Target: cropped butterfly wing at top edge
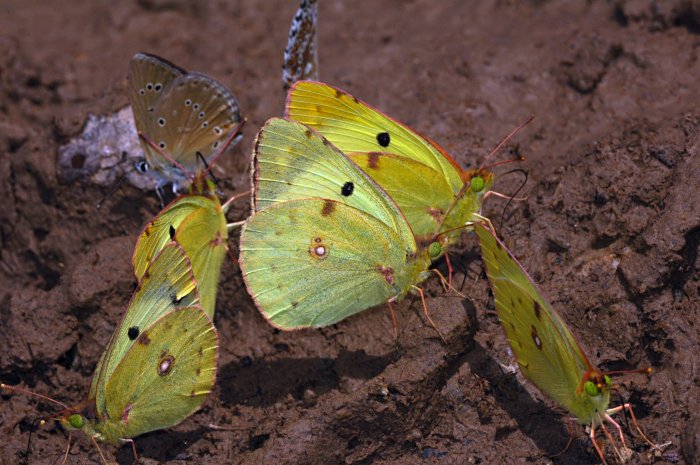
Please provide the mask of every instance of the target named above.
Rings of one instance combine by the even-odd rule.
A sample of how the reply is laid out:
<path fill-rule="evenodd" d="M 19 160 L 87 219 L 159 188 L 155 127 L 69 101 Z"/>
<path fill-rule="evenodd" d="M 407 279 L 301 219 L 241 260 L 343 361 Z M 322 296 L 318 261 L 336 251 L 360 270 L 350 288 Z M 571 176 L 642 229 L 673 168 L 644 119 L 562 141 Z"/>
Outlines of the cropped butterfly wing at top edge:
<path fill-rule="evenodd" d="M 286 90 L 295 82 L 301 79 L 318 79 L 317 35 L 318 5 L 317 0 L 303 0 L 292 21 L 288 37 L 288 42 L 284 52 L 282 79 Z"/>
<path fill-rule="evenodd" d="M 494 294 L 497 311 L 509 341 L 510 345 L 524 375 L 545 393 L 577 415 L 582 415 L 579 388 L 585 372 L 593 368 L 571 333 L 561 318 L 541 296 L 534 284 L 521 266 L 506 247 L 496 238 L 488 227 L 481 223 L 476 223 L 474 228 L 479 240 L 482 252 L 482 256 Z"/>
<path fill-rule="evenodd" d="M 273 117 L 261 129 L 256 140 L 253 167 L 254 210 L 259 211 L 275 203 L 294 199 L 320 198 L 338 201 L 370 214 L 397 232 L 406 248 L 406 253 L 414 254 L 416 250 L 415 238 L 403 215 L 392 199 L 365 173 L 353 162 L 324 138 L 313 130 L 297 122 Z"/>
<path fill-rule="evenodd" d="M 368 308 L 384 302 L 401 292 L 400 271 L 406 267 L 407 256 L 399 235 L 379 219 L 363 211 L 333 200 L 316 198 L 292 200 L 275 204 L 251 216 L 242 229 L 239 261 L 248 290 L 265 317 L 274 325 L 283 329 L 327 326 Z"/>
<path fill-rule="evenodd" d="M 122 438 L 131 438 L 147 432 L 174 426 L 196 411 L 213 387 L 217 371 L 218 337 L 214 325 L 200 307 L 173 308 L 143 330 L 142 336 L 123 356 L 106 382 L 106 418 L 104 428 L 107 436 L 118 435 Z"/>
<path fill-rule="evenodd" d="M 452 188 L 453 192 L 457 192 L 463 185 L 460 175 L 462 170 L 452 157 L 431 140 L 381 112 L 381 111 L 341 90 L 322 83 L 310 81 L 299 81 L 290 90 L 288 95 L 285 116 L 305 124 L 321 133 L 344 153 L 367 152 L 393 153 L 410 158 L 437 171 Z"/>

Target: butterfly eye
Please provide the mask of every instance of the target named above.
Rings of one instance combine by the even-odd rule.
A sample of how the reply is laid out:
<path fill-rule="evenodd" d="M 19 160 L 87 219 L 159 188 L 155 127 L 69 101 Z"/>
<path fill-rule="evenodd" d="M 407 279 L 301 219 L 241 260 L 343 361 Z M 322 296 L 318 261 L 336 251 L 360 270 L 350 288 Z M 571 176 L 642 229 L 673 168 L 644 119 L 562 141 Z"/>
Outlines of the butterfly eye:
<path fill-rule="evenodd" d="M 586 393 L 587 394 L 592 397 L 597 396 L 600 392 L 598 388 L 595 383 L 589 380 L 584 385 L 584 389 Z"/>
<path fill-rule="evenodd" d="M 145 173 L 149 170 L 149 166 L 148 164 L 145 160 L 142 160 L 135 162 L 134 166 L 137 171 L 141 173 Z"/>
<path fill-rule="evenodd" d="M 68 417 L 68 422 L 70 426 L 77 429 L 81 429 L 84 425 L 84 418 L 82 415 L 78 414 L 73 414 Z"/>
<path fill-rule="evenodd" d="M 610 386 L 612 383 L 610 376 L 606 375 L 603 376 L 604 381 L 604 385 L 606 386 Z"/>
<path fill-rule="evenodd" d="M 485 185 L 485 183 L 484 179 L 480 176 L 476 176 L 470 181 L 471 189 L 475 194 L 481 191 L 482 191 Z"/>
<path fill-rule="evenodd" d="M 429 245 L 428 250 L 428 251 L 430 258 L 436 258 L 441 254 L 442 250 L 442 245 L 438 242 L 434 242 Z"/>

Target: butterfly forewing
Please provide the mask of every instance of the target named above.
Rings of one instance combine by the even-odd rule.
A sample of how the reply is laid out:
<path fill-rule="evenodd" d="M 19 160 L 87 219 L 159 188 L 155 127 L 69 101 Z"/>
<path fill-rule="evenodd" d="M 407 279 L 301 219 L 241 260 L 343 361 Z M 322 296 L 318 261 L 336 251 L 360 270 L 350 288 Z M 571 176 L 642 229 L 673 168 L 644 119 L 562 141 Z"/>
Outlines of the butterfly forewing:
<path fill-rule="evenodd" d="M 272 117 L 263 127 L 258 136 L 255 147 L 253 188 L 255 193 L 254 208 L 257 212 L 276 202 L 297 199 L 318 197 L 338 201 L 370 213 L 399 234 L 403 243 L 407 245 L 407 253 L 414 253 L 416 249 L 413 234 L 395 203 L 354 163 L 316 132 L 297 122 Z"/>
<path fill-rule="evenodd" d="M 143 53 L 137 53 L 130 62 L 129 83 L 129 92 L 130 100 L 137 130 L 148 134 L 154 121 L 147 115 L 152 115 L 155 109 L 155 104 L 161 97 L 166 88 L 178 77 L 187 72 L 159 57 Z"/>
<path fill-rule="evenodd" d="M 462 171 L 451 156 L 430 140 L 391 118 L 370 105 L 341 90 L 321 83 L 309 81 L 300 81 L 291 88 L 287 98 L 286 116 L 309 126 L 319 132 L 345 153 L 360 152 L 370 152 L 391 153 L 408 157 L 437 171 L 453 188 L 454 192 L 458 191 L 463 185 L 460 175 Z"/>
<path fill-rule="evenodd" d="M 142 136 L 141 142 L 148 164 L 155 170 L 152 174 L 161 180 L 180 181 L 188 173 L 182 173 L 180 167 L 190 173 L 205 167 L 202 162 L 207 162 L 223 149 L 232 132 L 238 130 L 241 119 L 238 102 L 231 92 L 218 82 L 208 76 L 194 72 L 187 72 L 154 55 L 138 54 L 132 59 L 130 77 L 130 96 L 136 127 Z"/>

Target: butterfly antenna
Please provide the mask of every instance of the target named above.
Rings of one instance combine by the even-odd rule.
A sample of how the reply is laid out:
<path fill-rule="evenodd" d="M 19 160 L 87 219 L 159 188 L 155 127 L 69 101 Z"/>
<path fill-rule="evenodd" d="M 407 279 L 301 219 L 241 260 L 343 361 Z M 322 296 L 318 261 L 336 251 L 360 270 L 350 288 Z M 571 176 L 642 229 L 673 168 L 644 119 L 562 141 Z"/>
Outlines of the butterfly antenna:
<path fill-rule="evenodd" d="M 205 168 L 204 172 L 210 175 L 217 188 L 220 188 L 220 185 L 219 180 L 212 170 L 211 171 L 211 166 L 206 160 L 202 153 L 198 151 L 195 156 L 201 161 Z"/>
<path fill-rule="evenodd" d="M 16 386 L 10 386 L 0 382 L 0 390 L 3 389 L 16 392 L 20 392 L 26 395 L 37 397 L 48 402 L 56 404 L 60 406 L 64 409 L 70 409 L 67 405 L 54 399 L 48 397 Z"/>
<path fill-rule="evenodd" d="M 495 167 L 504 164 L 519 161 L 523 161 L 525 157 L 519 156 L 516 158 L 496 163 L 487 167 L 485 166 L 487 161 L 509 140 L 521 129 L 528 124 L 534 119 L 534 115 L 531 115 L 526 121 L 522 123 L 508 134 L 504 139 L 499 142 L 496 146 L 484 160 L 478 170 L 488 169 L 490 171 Z M 459 199 L 465 194 L 466 190 L 470 188 L 471 184 L 471 181 L 464 183 L 443 215 L 441 221 L 436 229 L 438 232 L 446 220 Z"/>
<path fill-rule="evenodd" d="M 167 153 L 158 145 L 145 134 L 139 130 L 138 134 L 140 138 L 156 151 L 163 157 L 170 162 L 175 166 L 191 181 L 193 181 L 193 175 L 187 171 L 181 163 L 174 159 L 171 155 Z"/>
<path fill-rule="evenodd" d="M 653 369 L 650 367 L 645 368 L 629 370 L 620 370 L 604 372 L 600 373 L 603 375 L 609 375 L 616 376 L 614 375 L 635 374 L 643 374 L 650 375 L 653 373 Z"/>
<path fill-rule="evenodd" d="M 113 196 L 122 187 L 126 180 L 126 175 L 122 173 L 115 181 L 108 191 L 105 193 L 103 195 L 96 205 L 96 209 L 100 210 L 105 201 Z"/>
<path fill-rule="evenodd" d="M 519 131 L 533 120 L 536 115 L 532 114 L 522 123 L 513 130 L 503 139 L 499 142 L 484 160 L 479 168 L 482 169 L 485 167 L 487 161 L 499 151 L 503 146 L 506 143 Z M 494 167 L 504 163 L 505 162 L 501 162 L 491 166 Z M 516 159 L 512 161 L 520 161 L 521 158 Z M 505 163 L 510 162 L 509 160 Z"/>
<path fill-rule="evenodd" d="M 513 200 L 517 195 L 525 186 L 528 180 L 528 171 L 523 169 L 518 168 L 507 172 L 502 176 L 504 176 L 511 173 L 518 172 L 522 173 L 524 176 L 524 180 L 512 196 L 510 196 L 504 208 L 503 209 L 499 225 L 498 227 L 502 229 L 505 219 L 505 215 L 509 206 Z"/>

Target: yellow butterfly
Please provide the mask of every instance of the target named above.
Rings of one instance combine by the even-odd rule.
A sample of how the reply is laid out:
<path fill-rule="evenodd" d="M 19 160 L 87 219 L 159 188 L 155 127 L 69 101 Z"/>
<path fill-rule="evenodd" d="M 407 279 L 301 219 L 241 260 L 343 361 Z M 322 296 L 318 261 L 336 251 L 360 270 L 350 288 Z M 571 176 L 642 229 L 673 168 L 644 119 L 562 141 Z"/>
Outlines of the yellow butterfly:
<path fill-rule="evenodd" d="M 462 170 L 454 159 L 434 142 L 364 102 L 341 90 L 319 82 L 300 81 L 293 85 L 288 94 L 285 116 L 300 122 L 317 131 L 360 166 L 398 205 L 412 229 L 418 243 L 423 246 L 437 241 L 441 242 L 443 252 L 458 240 L 466 226 L 480 219 L 481 206 L 494 180 L 494 174 L 487 169 Z"/>

